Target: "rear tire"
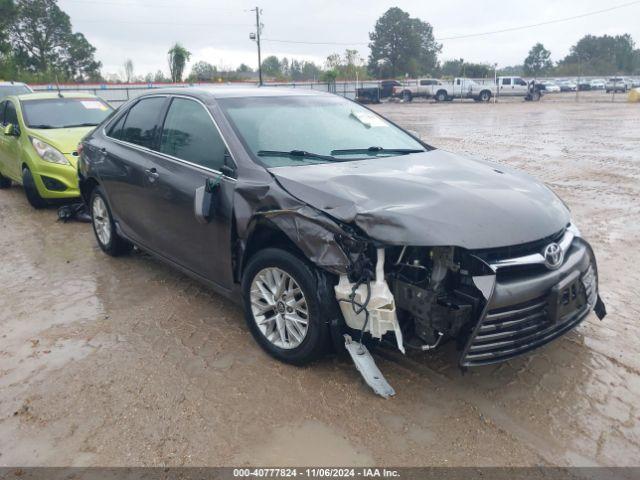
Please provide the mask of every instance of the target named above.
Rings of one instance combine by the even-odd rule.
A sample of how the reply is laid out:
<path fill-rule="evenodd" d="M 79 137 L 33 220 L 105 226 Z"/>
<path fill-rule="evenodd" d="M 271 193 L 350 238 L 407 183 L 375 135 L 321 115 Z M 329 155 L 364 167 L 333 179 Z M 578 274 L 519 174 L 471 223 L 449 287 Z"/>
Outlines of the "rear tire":
<path fill-rule="evenodd" d="M 482 91 L 479 96 L 479 100 L 482 102 L 489 102 L 491 98 L 491 92 L 487 91 Z"/>
<path fill-rule="evenodd" d="M 411 91 L 405 90 L 407 91 L 403 91 L 402 96 L 402 100 L 406 102 L 411 102 L 413 98 Z"/>
<path fill-rule="evenodd" d="M 100 187 L 96 186 L 92 191 L 89 204 L 90 208 L 92 225 L 97 242 L 100 248 L 109 255 L 116 257 L 130 252 L 133 247 L 131 243 L 118 235 L 106 197 Z"/>
<path fill-rule="evenodd" d="M 242 292 L 245 316 L 247 324 L 256 341 L 265 351 L 278 360 L 295 365 L 304 365 L 322 356 L 329 349 L 330 333 L 326 306 L 335 301 L 331 290 L 319 288 L 318 276 L 320 273 L 304 259 L 278 248 L 268 248 L 258 252 L 250 259 L 242 278 Z"/>
<path fill-rule="evenodd" d="M 437 102 L 443 102 L 447 100 L 448 98 L 446 92 L 442 91 L 438 91 L 435 98 Z"/>
<path fill-rule="evenodd" d="M 28 167 L 24 167 L 22 171 L 22 179 L 24 191 L 28 201 L 32 207 L 36 209 L 40 209 L 45 208 L 48 204 L 46 200 L 40 196 L 36 186 L 35 181 L 31 172 Z"/>
<path fill-rule="evenodd" d="M 9 178 L 5 177 L 0 173 L 0 189 L 7 189 L 11 187 L 12 183 L 12 182 Z"/>

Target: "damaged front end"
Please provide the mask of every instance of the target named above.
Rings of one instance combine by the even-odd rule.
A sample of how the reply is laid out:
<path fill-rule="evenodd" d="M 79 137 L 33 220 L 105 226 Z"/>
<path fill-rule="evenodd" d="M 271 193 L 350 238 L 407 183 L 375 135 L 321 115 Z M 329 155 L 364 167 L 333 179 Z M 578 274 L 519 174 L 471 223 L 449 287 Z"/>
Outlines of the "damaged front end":
<path fill-rule="evenodd" d="M 526 244 L 490 249 L 472 250 L 456 247 L 369 247 L 369 281 L 357 280 L 363 273 L 342 276 L 335 292 L 347 326 L 378 339 L 393 335 L 398 348 L 403 352 L 407 349 L 422 351 L 433 349 L 447 339 L 454 339 L 461 354 L 460 367 L 478 366 L 505 361 L 543 345 L 560 336 L 576 326 L 594 309 L 600 319 L 607 313 L 598 295 L 597 266 L 591 248 L 574 227 L 570 225 L 553 236 Z M 562 257 L 555 265 L 550 265 L 544 255 L 549 245 L 557 245 Z M 362 309 L 368 299 L 372 308 Z M 376 274 L 372 274 L 371 265 L 375 265 Z"/>

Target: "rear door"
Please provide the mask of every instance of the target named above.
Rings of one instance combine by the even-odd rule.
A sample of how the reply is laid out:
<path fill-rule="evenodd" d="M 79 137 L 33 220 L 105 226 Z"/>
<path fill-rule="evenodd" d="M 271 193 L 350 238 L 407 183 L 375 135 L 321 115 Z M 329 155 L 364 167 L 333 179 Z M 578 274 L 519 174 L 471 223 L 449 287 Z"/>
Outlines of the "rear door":
<path fill-rule="evenodd" d="M 136 103 L 123 115 L 108 127 L 107 134 L 108 139 L 103 146 L 95 145 L 102 149 L 97 155 L 102 158 L 97 167 L 114 216 L 124 234 L 144 246 L 151 247 L 156 233 L 155 223 L 148 214 L 154 207 L 155 198 L 150 188 L 157 179 L 154 170 L 154 151 L 157 147 L 163 118 L 169 98 L 165 96 L 144 97 Z"/>
<path fill-rule="evenodd" d="M 513 82 L 511 77 L 503 77 L 499 79 L 499 94 L 502 96 L 512 96 L 513 94 L 513 89 L 514 87 Z"/>
<path fill-rule="evenodd" d="M 528 83 L 523 79 L 519 77 L 515 77 L 513 80 L 513 86 L 512 90 L 514 96 L 526 96 L 528 93 Z"/>
<path fill-rule="evenodd" d="M 235 179 L 222 174 L 223 165 L 233 165 L 225 143 L 208 109 L 197 100 L 186 97 L 174 97 L 171 101 L 164 123 L 157 153 L 153 163 L 159 179 L 149 188 L 153 195 L 148 217 L 154 222 L 155 236 L 153 246 L 154 250 L 185 268 L 228 290 L 232 286 L 231 249 L 231 224 L 233 191 L 235 187 Z M 208 182 L 216 185 L 213 196 L 213 212 L 208 223 L 199 223 L 195 216 L 194 207 L 196 190 Z"/>

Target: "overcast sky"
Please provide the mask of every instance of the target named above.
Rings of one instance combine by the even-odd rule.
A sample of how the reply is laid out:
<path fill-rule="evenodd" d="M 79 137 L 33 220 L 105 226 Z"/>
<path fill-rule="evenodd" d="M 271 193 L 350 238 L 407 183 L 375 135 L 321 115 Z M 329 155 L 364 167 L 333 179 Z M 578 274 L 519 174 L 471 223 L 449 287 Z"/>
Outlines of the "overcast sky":
<path fill-rule="evenodd" d="M 396 6 L 432 24 L 436 38 L 472 34 L 534 24 L 582 14 L 626 3 L 631 0 L 455 0 L 451 1 L 313 0 L 260 0 L 259 5 L 263 12 L 263 56 L 274 55 L 313 60 L 321 65 L 328 54 L 355 47 L 366 60 L 368 36 L 378 18 L 390 7 Z M 219 67 L 236 67 L 241 63 L 257 67 L 256 44 L 248 39 L 249 33 L 255 30 L 255 14 L 249 10 L 255 6 L 255 1 L 233 0 L 59 0 L 60 7 L 70 15 L 74 30 L 82 32 L 97 49 L 97 58 L 104 64 L 103 73 L 121 73 L 126 58 L 133 59 L 136 76 L 161 69 L 168 74 L 167 51 L 173 42 L 178 41 L 193 53 L 191 64 L 202 59 Z M 640 44 L 640 2 L 625 8 L 579 19 L 534 28 L 467 39 L 443 40 L 441 59 L 460 58 L 473 62 L 497 63 L 501 66 L 521 63 L 534 43 L 540 41 L 551 51 L 553 60 L 561 59 L 578 39 L 588 33 L 599 35 L 630 33 Z M 345 43 L 343 45 L 315 45 L 272 42 L 268 40 Z"/>

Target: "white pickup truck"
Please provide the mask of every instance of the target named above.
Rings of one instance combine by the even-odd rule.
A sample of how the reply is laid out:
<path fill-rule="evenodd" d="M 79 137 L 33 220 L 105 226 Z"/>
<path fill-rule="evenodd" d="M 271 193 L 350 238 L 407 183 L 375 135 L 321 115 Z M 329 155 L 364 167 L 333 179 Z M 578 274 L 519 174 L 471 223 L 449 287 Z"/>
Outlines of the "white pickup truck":
<path fill-rule="evenodd" d="M 403 85 L 394 87 L 393 92 L 394 96 L 399 97 L 405 101 L 411 101 L 414 97 L 433 98 L 439 102 L 451 100 L 458 98 L 467 98 L 479 101 L 489 101 L 494 94 L 496 88 L 492 85 L 482 85 L 470 79 L 461 77 L 448 81 L 428 78 L 405 81 Z"/>
<path fill-rule="evenodd" d="M 529 92 L 529 86 L 527 81 L 518 76 L 501 76 L 496 78 L 497 84 L 498 96 L 518 96 L 525 97 Z"/>

